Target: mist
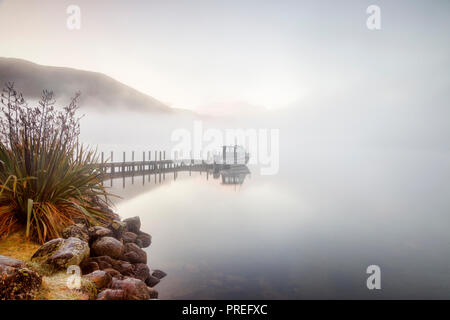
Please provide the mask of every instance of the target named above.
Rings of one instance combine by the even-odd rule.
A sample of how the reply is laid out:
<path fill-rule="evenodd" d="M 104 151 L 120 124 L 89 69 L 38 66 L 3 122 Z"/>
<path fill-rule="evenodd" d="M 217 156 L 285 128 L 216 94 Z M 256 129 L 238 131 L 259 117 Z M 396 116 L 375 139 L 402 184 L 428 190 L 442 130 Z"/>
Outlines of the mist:
<path fill-rule="evenodd" d="M 107 161 L 113 151 L 114 162 L 129 161 L 133 150 L 136 162 L 165 149 L 170 159 L 179 141 L 173 141 L 174 132 L 183 130 L 194 137 L 197 124 L 202 126 L 201 147 L 210 146 L 204 132 L 211 129 L 224 135 L 229 129 L 250 132 L 279 132 L 265 142 L 258 137 L 255 144 L 248 136 L 225 144 L 240 144 L 250 151 L 249 174 L 241 184 L 227 185 L 209 172 L 188 172 L 130 177 L 105 182 L 106 188 L 123 197 L 115 200 L 116 210 L 122 217 L 141 216 L 143 228 L 154 236 L 151 255 L 169 275 L 159 286 L 162 298 L 253 298 L 449 298 L 450 235 L 448 231 L 450 203 L 450 87 L 449 2 L 437 1 L 431 7 L 424 1 L 378 1 L 382 14 L 382 29 L 374 31 L 366 27 L 368 1 L 333 2 L 269 1 L 263 5 L 250 1 L 243 4 L 231 1 L 158 4 L 141 1 L 136 12 L 121 2 L 113 2 L 105 14 L 98 5 L 80 1 L 95 19 L 86 22 L 75 45 L 63 30 L 52 24 L 52 30 L 66 49 L 81 44 L 94 50 L 82 52 L 70 61 L 59 53 L 35 54 L 33 50 L 17 53 L 13 46 L 5 49 L 6 54 L 52 64 L 102 72 L 124 82 L 118 83 L 95 73 L 95 81 L 81 74 L 69 89 L 62 86 L 55 88 L 75 92 L 80 85 L 84 91 L 80 111 L 82 115 L 80 141 L 104 154 Z M 383 290 L 376 294 L 366 288 L 366 267 L 375 264 L 383 271 Z M 263 171 L 271 164 L 261 163 L 260 151 L 263 146 L 277 164 L 274 171 Z M 129 25 L 115 25 L 124 10 L 130 15 Z M 149 112 L 153 104 L 164 108 L 165 112 Z M 126 53 L 117 44 L 135 49 Z M 35 97 L 39 85 L 32 86 Z M 99 80 L 102 90 L 95 91 Z M 59 83 L 43 79 L 50 85 Z"/>

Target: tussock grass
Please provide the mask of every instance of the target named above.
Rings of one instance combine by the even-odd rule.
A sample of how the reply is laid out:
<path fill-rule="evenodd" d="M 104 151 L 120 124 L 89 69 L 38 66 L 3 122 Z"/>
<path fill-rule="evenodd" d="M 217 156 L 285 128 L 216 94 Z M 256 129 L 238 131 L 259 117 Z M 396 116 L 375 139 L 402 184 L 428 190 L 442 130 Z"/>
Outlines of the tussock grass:
<path fill-rule="evenodd" d="M 35 242 L 25 239 L 25 230 L 23 229 L 10 234 L 5 238 L 0 241 L 0 255 L 6 256 L 25 261 L 26 262 L 30 260 L 32 255 L 36 252 L 40 245 Z"/>

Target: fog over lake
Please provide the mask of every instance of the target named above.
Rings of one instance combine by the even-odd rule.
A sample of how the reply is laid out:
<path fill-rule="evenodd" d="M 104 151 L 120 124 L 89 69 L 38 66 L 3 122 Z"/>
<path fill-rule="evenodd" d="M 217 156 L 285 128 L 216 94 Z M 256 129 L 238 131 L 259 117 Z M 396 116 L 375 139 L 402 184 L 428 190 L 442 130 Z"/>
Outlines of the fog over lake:
<path fill-rule="evenodd" d="M 81 122 L 81 142 L 96 148 L 107 160 L 114 151 L 114 161 L 131 160 L 131 151 L 140 162 L 144 153 L 166 150 L 168 158 L 178 143 L 176 132 L 188 132 L 194 140 L 200 137 L 201 149 L 209 145 L 211 129 L 225 135 L 228 129 L 258 133 L 256 145 L 237 140 L 250 151 L 249 173 L 239 185 L 227 185 L 222 177 L 205 172 L 126 177 L 103 183 L 122 198 L 114 199 L 116 212 L 123 217 L 140 216 L 143 231 L 152 234 L 152 245 L 147 249 L 149 266 L 168 273 L 157 287 L 161 299 L 360 298 L 450 298 L 450 21 L 450 1 L 376 1 L 381 13 L 380 29 L 368 29 L 368 8 L 373 1 L 236 1 L 132 1 L 76 1 L 82 11 L 82 28 L 68 31 L 66 24 L 67 2 L 50 0 L 35 2 L 16 0 L 0 2 L 0 24 L 8 33 L 1 49 L 0 81 L 15 81 L 31 99 L 38 99 L 41 89 L 55 89 L 58 100 L 63 106 L 74 91 L 83 90 L 79 111 L 85 115 Z M 381 268 L 381 290 L 368 290 L 366 268 L 372 264 Z M 261 163 L 261 148 L 269 146 L 270 163 Z M 24 59 L 44 66 L 39 66 L 10 58 Z M 267 132 L 268 146 L 259 132 Z M 194 132 L 199 124 L 202 128 L 199 135 Z M 263 174 L 270 166 L 273 174 Z"/>
<path fill-rule="evenodd" d="M 279 129 L 279 171 L 273 175 L 261 175 L 261 164 L 249 165 L 251 173 L 240 186 L 227 186 L 203 173 L 180 174 L 174 182 L 170 173 L 159 184 L 159 178 L 145 178 L 143 186 L 141 177 L 127 178 L 125 190 L 120 179 L 114 182 L 112 190 L 125 198 L 117 201 L 117 211 L 124 217 L 140 215 L 145 230 L 153 235 L 153 245 L 148 249 L 150 266 L 164 270 L 169 274 L 159 285 L 160 298 L 370 298 L 450 298 L 450 215 L 450 138 L 449 78 L 444 73 L 450 66 L 447 44 L 429 39 L 432 45 L 409 51 L 414 38 L 406 38 L 396 51 L 380 47 L 361 58 L 355 55 L 361 48 L 328 62 L 330 66 L 346 59 L 363 63 L 353 70 L 359 77 L 349 80 L 349 72 L 342 73 L 347 85 L 326 86 L 331 78 L 324 78 L 324 92 L 314 92 L 309 99 L 286 107 L 220 116 L 199 117 L 189 116 L 144 116 L 136 114 L 88 114 L 83 121 L 82 136 L 90 144 L 99 144 L 99 150 L 106 152 L 114 151 L 119 162 L 123 151 L 135 150 L 137 159 L 141 159 L 142 151 L 172 148 L 171 136 L 174 130 L 184 128 L 193 132 L 194 120 L 200 120 L 204 129 Z M 382 290 L 368 290 L 366 268 L 370 265 L 381 266 Z"/>
<path fill-rule="evenodd" d="M 249 165 L 250 173 L 241 186 L 225 185 L 204 172 L 179 173 L 175 181 L 173 175 L 126 178 L 124 189 L 122 179 L 114 179 L 111 191 L 124 198 L 115 200 L 117 212 L 124 217 L 140 215 L 145 231 L 153 235 L 153 244 L 148 250 L 150 267 L 163 269 L 169 275 L 157 286 L 162 298 L 450 298 L 450 235 L 448 231 L 450 202 L 450 172 L 448 128 L 444 119 L 448 110 L 437 105 L 407 108 L 403 106 L 381 107 L 363 104 L 359 106 L 319 106 L 315 108 L 289 109 L 230 120 L 203 119 L 204 128 L 278 128 L 280 132 L 279 172 L 274 175 L 261 175 L 259 165 Z M 136 160 L 142 159 L 142 151 L 171 148 L 170 134 L 178 128 L 192 129 L 194 119 L 175 120 L 138 117 L 130 114 L 117 116 L 91 114 L 83 120 L 82 134 L 87 142 L 104 141 L 98 148 L 106 152 L 114 150 L 120 162 L 124 151 L 136 150 Z M 382 290 L 377 292 L 366 290 L 366 268 L 372 264 L 380 266 L 382 273 Z M 100 136 L 94 129 L 94 122 L 103 129 Z M 389 110 L 389 117 L 382 116 Z"/>

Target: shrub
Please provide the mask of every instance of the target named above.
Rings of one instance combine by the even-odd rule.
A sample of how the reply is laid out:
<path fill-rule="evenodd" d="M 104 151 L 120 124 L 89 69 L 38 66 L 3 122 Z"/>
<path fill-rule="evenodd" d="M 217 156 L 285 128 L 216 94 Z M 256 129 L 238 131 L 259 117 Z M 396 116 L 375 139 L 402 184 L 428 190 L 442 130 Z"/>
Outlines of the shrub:
<path fill-rule="evenodd" d="M 11 231 L 22 226 L 26 228 L 26 236 L 41 242 L 60 236 L 61 230 L 76 219 L 84 219 L 93 224 L 104 223 L 110 220 L 108 194 L 102 185 L 101 171 L 95 164 L 97 160 L 96 151 L 84 147 L 78 143 L 80 117 L 76 118 L 77 104 L 80 93 L 76 93 L 69 105 L 58 111 L 54 106 L 53 92 L 44 90 L 38 105 L 30 108 L 22 96 L 15 90 L 13 83 L 7 83 L 1 95 L 0 132 L 0 237 L 5 236 Z"/>

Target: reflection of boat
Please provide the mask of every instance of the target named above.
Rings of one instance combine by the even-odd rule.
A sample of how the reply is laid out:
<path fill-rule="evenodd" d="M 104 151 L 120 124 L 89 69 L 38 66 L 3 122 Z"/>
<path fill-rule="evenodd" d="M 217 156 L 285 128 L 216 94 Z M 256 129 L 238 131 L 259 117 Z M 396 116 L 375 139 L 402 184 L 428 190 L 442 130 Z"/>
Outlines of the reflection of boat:
<path fill-rule="evenodd" d="M 222 146 L 222 153 L 218 155 L 214 155 L 214 159 L 213 159 L 215 164 L 230 165 L 244 165 L 248 163 L 250 155 L 246 151 L 244 147 L 236 145 L 232 146 Z"/>
<path fill-rule="evenodd" d="M 243 165 L 239 165 L 237 166 L 233 166 L 226 170 L 221 170 L 220 172 L 222 179 L 222 184 L 230 184 L 232 185 L 243 184 L 244 181 L 246 177 L 250 172 L 247 166 Z"/>
<path fill-rule="evenodd" d="M 213 156 L 213 167 L 212 171 L 214 179 L 222 178 L 222 184 L 235 185 L 241 184 L 244 182 L 245 178 L 251 172 L 246 165 L 248 163 L 250 155 L 243 147 L 235 144 L 234 146 L 223 146 L 221 154 Z"/>

